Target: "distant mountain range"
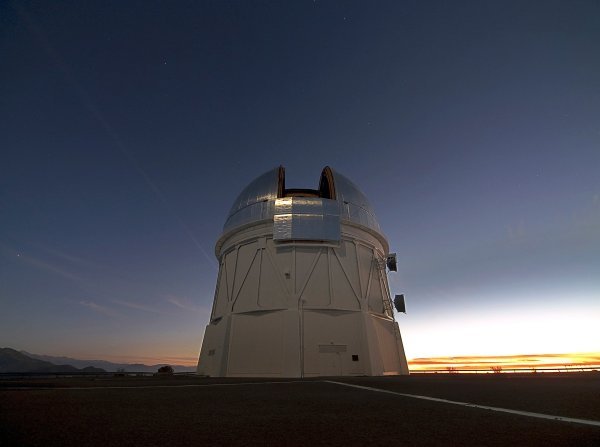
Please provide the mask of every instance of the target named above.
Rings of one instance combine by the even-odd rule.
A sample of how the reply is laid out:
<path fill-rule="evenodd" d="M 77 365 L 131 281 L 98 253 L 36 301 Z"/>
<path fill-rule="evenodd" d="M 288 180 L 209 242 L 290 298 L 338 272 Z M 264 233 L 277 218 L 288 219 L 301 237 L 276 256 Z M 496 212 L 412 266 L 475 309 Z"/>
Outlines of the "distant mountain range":
<path fill-rule="evenodd" d="M 79 372 L 107 372 L 103 369 L 88 365 L 82 368 L 77 368 L 69 364 L 55 364 L 48 361 L 33 358 L 23 353 L 10 348 L 0 348 L 0 373 L 15 373 L 34 372 L 38 373 Z"/>
<path fill-rule="evenodd" d="M 163 363 L 154 365 L 121 363 L 115 363 L 102 360 L 84 360 L 61 356 L 53 356 L 34 354 L 24 351 L 19 352 L 31 358 L 55 364 L 66 364 L 78 368 L 83 368 L 90 366 L 103 369 L 108 372 L 115 372 L 119 370 L 124 370 L 127 372 L 157 372 L 157 369 L 168 364 Z M 196 366 L 187 366 L 170 364 L 174 369 L 175 372 L 196 372 Z"/>
<path fill-rule="evenodd" d="M 25 351 L 20 351 L 10 348 L 0 348 L 0 373 L 14 373 L 37 372 L 41 373 L 74 372 L 115 372 L 121 370 L 128 372 L 157 372 L 158 368 L 166 364 L 160 364 L 155 365 L 114 363 L 102 360 L 84 360 L 71 358 L 33 354 Z M 175 372 L 193 372 L 197 368 L 180 365 L 169 365 L 174 368 Z"/>

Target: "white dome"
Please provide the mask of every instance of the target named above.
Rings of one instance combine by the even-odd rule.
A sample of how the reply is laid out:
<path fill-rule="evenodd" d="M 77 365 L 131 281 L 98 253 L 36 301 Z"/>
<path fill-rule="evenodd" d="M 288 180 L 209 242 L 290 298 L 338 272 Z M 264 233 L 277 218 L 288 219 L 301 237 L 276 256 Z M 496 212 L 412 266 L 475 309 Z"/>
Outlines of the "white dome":
<path fill-rule="evenodd" d="M 224 226 L 224 233 L 243 225 L 259 221 L 273 219 L 276 199 L 286 197 L 317 197 L 336 201 L 342 221 L 348 221 L 365 226 L 380 233 L 380 228 L 372 208 L 366 197 L 354 183 L 344 176 L 328 167 L 323 168 L 320 181 L 319 189 L 285 189 L 285 169 L 281 166 L 259 176 L 243 189 L 233 204 Z"/>

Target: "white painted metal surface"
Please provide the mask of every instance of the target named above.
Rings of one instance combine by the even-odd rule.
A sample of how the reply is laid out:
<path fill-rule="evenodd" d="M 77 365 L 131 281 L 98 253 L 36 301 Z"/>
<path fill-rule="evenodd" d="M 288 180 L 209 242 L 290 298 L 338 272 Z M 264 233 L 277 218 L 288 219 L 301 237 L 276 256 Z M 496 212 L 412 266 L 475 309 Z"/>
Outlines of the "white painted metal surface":
<path fill-rule="evenodd" d="M 321 181 L 328 175 L 330 184 L 320 190 L 300 192 L 285 189 L 283 168 L 262 175 L 244 190 L 234 205 L 215 250 L 220 266 L 211 318 L 204 335 L 197 372 L 209 376 L 252 377 L 292 377 L 409 374 L 399 329 L 394 319 L 385 267 L 388 245 L 365 197 L 348 179 L 325 168 Z"/>

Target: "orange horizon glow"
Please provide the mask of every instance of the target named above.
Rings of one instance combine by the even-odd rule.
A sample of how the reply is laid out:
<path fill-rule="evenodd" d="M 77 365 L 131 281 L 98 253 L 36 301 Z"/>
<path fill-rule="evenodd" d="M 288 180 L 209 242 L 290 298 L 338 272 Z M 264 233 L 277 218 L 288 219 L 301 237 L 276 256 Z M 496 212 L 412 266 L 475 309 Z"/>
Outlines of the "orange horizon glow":
<path fill-rule="evenodd" d="M 116 355 L 100 355 L 96 356 L 92 356 L 100 360 L 102 360 L 114 363 L 127 364 L 143 364 L 147 366 L 167 364 L 172 365 L 191 367 L 197 366 L 198 361 L 198 357 L 183 357 L 161 356 L 138 356 Z M 75 356 L 81 360 L 86 360 L 81 358 L 81 356 Z M 84 357 L 91 357 L 89 356 L 82 356 Z"/>
<path fill-rule="evenodd" d="M 492 370 L 492 367 L 499 367 L 506 370 L 515 369 L 571 368 L 600 368 L 600 351 L 590 353 L 536 354 L 501 355 L 495 356 L 467 356 L 415 358 L 408 361 L 409 369 L 413 371 L 427 371 L 456 369 L 457 370 Z"/>
<path fill-rule="evenodd" d="M 415 358 L 408 360 L 410 371 L 436 371 L 452 368 L 459 370 L 492 370 L 492 367 L 499 366 L 505 370 L 516 369 L 534 369 L 575 367 L 600 368 L 600 352 L 593 352 L 589 353 L 559 353 L 500 355 L 447 356 Z M 191 367 L 197 366 L 198 357 L 173 357 L 169 356 L 155 357 L 106 356 L 105 360 L 122 363 L 141 363 L 149 365 L 160 364 L 167 364 Z"/>

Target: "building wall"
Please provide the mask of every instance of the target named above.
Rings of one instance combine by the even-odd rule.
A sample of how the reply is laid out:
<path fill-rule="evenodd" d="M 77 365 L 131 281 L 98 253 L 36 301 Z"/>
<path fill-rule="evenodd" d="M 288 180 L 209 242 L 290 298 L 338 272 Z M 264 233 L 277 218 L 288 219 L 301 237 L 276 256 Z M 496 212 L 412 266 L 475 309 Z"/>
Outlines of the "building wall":
<path fill-rule="evenodd" d="M 332 375 L 374 375 L 408 373 L 408 369 L 397 325 L 393 318 L 384 260 L 387 247 L 385 240 L 371 230 L 357 225 L 343 224 L 341 242 L 337 244 L 298 242 L 285 244 L 273 242 L 271 222 L 245 227 L 221 239 L 217 245 L 220 267 L 211 320 L 206 330 L 198 366 L 198 373 L 214 376 L 237 376 L 292 377 Z"/>

